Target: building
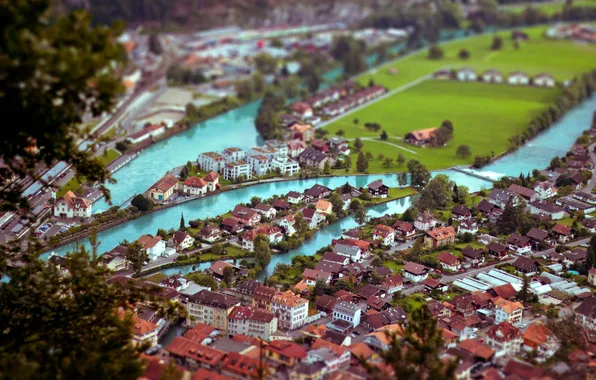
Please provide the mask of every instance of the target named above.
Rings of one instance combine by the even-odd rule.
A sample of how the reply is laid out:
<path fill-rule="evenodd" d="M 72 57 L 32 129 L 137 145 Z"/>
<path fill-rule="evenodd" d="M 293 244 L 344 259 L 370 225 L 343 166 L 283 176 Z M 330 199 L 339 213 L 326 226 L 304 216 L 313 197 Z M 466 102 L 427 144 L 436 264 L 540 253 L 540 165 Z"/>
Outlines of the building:
<path fill-rule="evenodd" d="M 307 167 L 313 167 L 322 170 L 325 168 L 325 163 L 327 163 L 329 159 L 327 155 L 323 152 L 313 148 L 309 147 L 299 154 L 298 158 L 301 165 Z"/>
<path fill-rule="evenodd" d="M 466 219 L 461 220 L 458 225 L 458 231 L 457 229 L 458 234 L 466 234 L 464 233 L 477 234 L 478 232 L 478 224 L 474 219 L 470 218 L 466 218 Z"/>
<path fill-rule="evenodd" d="M 315 207 L 316 211 L 317 212 L 326 215 L 331 215 L 333 212 L 333 205 L 329 202 L 325 200 L 321 199 L 319 199 L 316 203 Z"/>
<path fill-rule="evenodd" d="M 335 306 L 333 310 L 332 319 L 332 325 L 334 321 L 345 321 L 349 324 L 349 328 L 353 328 L 357 327 L 360 323 L 361 317 L 361 308 L 357 305 L 353 303 L 345 301 L 339 301 Z M 339 325 L 342 326 L 341 322 Z M 327 326 L 331 328 L 333 327 Z"/>
<path fill-rule="evenodd" d="M 298 162 L 291 158 L 287 157 L 275 157 L 270 163 L 272 171 L 278 170 L 282 175 L 289 176 L 294 176 L 300 172 L 300 166 Z"/>
<path fill-rule="evenodd" d="M 560 342 L 551 330 L 546 327 L 542 322 L 536 321 L 528 326 L 523 335 L 523 348 L 527 351 L 534 351 L 542 360 L 547 359 L 554 355 L 558 350 L 560 346 Z"/>
<path fill-rule="evenodd" d="M 593 331 L 596 330 L 596 297 L 592 296 L 592 297 L 587 298 L 583 301 L 580 304 L 575 310 L 575 317 L 577 323 L 585 328 Z M 592 279 L 594 276 L 592 274 Z"/>
<path fill-rule="evenodd" d="M 499 297 L 498 299 L 494 301 L 495 307 L 495 323 L 499 324 L 500 323 L 506 321 L 510 323 L 515 326 L 519 326 L 522 321 L 524 306 L 519 302 L 513 302 Z"/>
<path fill-rule="evenodd" d="M 57 200 L 53 208 L 53 213 L 55 217 L 68 218 L 88 218 L 92 216 L 92 202 L 85 198 L 78 197 L 71 191 L 67 191 L 64 195 Z"/>
<path fill-rule="evenodd" d="M 281 364 L 287 367 L 293 367 L 307 358 L 307 349 L 304 347 L 292 341 L 282 340 L 274 340 L 265 347 L 265 355 L 268 359 Z"/>
<path fill-rule="evenodd" d="M 461 268 L 461 262 L 459 258 L 451 253 L 446 251 L 442 251 L 438 256 L 439 263 L 442 268 L 451 271 L 459 271 Z"/>
<path fill-rule="evenodd" d="M 558 206 L 553 203 L 545 201 L 535 201 L 528 204 L 529 210 L 531 214 L 544 216 L 549 217 L 553 220 L 559 220 L 563 218 L 565 214 L 564 208 Z"/>
<path fill-rule="evenodd" d="M 541 73 L 541 74 L 536 75 L 533 79 L 532 83 L 534 86 L 541 87 L 554 87 L 555 85 L 555 78 L 550 75 L 545 73 Z"/>
<path fill-rule="evenodd" d="M 431 213 L 427 211 L 422 211 L 418 216 L 414 222 L 414 227 L 419 230 L 424 231 L 428 230 L 432 228 L 437 224 L 437 220 Z"/>
<path fill-rule="evenodd" d="M 556 188 L 551 182 L 547 181 L 546 181 L 535 183 L 534 190 L 537 194 L 539 200 L 545 200 L 553 197 L 557 194 L 557 190 Z"/>
<path fill-rule="evenodd" d="M 137 316 L 137 314 L 132 314 L 132 324 L 133 342 L 136 346 L 144 344 L 148 344 L 149 348 L 157 346 L 158 342 L 158 333 L 160 329 L 158 325 L 152 322 L 143 319 Z"/>
<path fill-rule="evenodd" d="M 437 128 L 425 128 L 427 129 L 415 130 L 410 132 L 404 137 L 404 141 L 412 145 L 420 146 L 425 145 L 429 143 L 434 139 L 436 132 Z"/>
<path fill-rule="evenodd" d="M 508 236 L 507 243 L 511 251 L 519 255 L 527 255 L 531 254 L 532 243 L 528 237 L 524 236 L 515 233 Z"/>
<path fill-rule="evenodd" d="M 127 246 L 116 246 L 112 251 L 104 253 L 100 258 L 105 267 L 112 271 L 118 271 L 127 269 L 130 264 L 126 257 Z"/>
<path fill-rule="evenodd" d="M 283 234 L 281 228 L 277 226 L 263 224 L 254 229 L 246 231 L 240 238 L 242 247 L 242 249 L 246 250 L 250 252 L 254 252 L 255 247 L 254 242 L 258 235 L 264 235 L 268 240 L 269 244 L 274 245 L 279 244 L 283 239 Z"/>
<path fill-rule="evenodd" d="M 319 184 L 315 184 L 310 188 L 306 190 L 305 190 L 304 194 L 307 199 L 312 201 L 313 200 L 317 199 L 326 198 L 330 196 L 332 192 L 333 191 L 329 188 L 325 186 Z"/>
<path fill-rule="evenodd" d="M 255 205 L 254 209 L 264 217 L 270 219 L 276 218 L 277 212 L 276 208 L 270 205 L 262 203 Z"/>
<path fill-rule="evenodd" d="M 402 270 L 403 270 L 405 278 L 413 282 L 419 282 L 425 280 L 428 276 L 430 269 L 420 264 L 412 262 L 406 262 Z"/>
<path fill-rule="evenodd" d="M 189 176 L 183 183 L 183 193 L 190 195 L 202 195 L 206 194 L 208 188 L 207 183 L 204 179 L 193 176 Z"/>
<path fill-rule="evenodd" d="M 298 139 L 304 142 L 310 142 L 314 137 L 314 131 L 312 125 L 308 124 L 300 124 L 296 123 L 289 127 L 290 132 L 292 133 L 294 138 Z"/>
<path fill-rule="evenodd" d="M 459 81 L 476 81 L 477 79 L 477 75 L 475 71 L 472 69 L 467 67 L 461 69 L 456 72 L 456 76 Z"/>
<path fill-rule="evenodd" d="M 516 270 L 518 272 L 522 274 L 527 276 L 531 276 L 537 273 L 540 269 L 540 264 L 535 260 L 531 258 L 527 257 L 519 257 L 512 265 Z"/>
<path fill-rule="evenodd" d="M 126 140 L 133 144 L 137 144 L 145 140 L 150 138 L 159 136 L 165 132 L 165 126 L 161 125 L 151 125 L 142 129 L 127 136 Z"/>
<path fill-rule="evenodd" d="M 162 240 L 161 236 L 142 235 L 137 241 L 142 247 L 144 249 L 151 260 L 155 260 L 156 258 L 165 254 L 166 252 L 166 241 Z"/>
<path fill-rule="evenodd" d="M 230 181 L 234 181 L 238 179 L 249 179 L 251 176 L 251 166 L 247 162 L 243 161 L 234 161 L 225 163 L 223 170 L 223 178 Z"/>
<path fill-rule="evenodd" d="M 505 356 L 515 356 L 520 352 L 523 341 L 520 329 L 505 321 L 497 325 L 494 325 L 489 328 L 486 334 L 486 344 L 496 351 L 496 357 Z"/>
<path fill-rule="evenodd" d="M 507 190 L 518 195 L 524 199 L 529 202 L 531 202 L 535 201 L 539 199 L 538 194 L 532 189 L 527 188 L 516 184 L 511 184 Z"/>
<path fill-rule="evenodd" d="M 222 171 L 226 162 L 226 158 L 218 153 L 214 152 L 206 152 L 199 155 L 197 162 L 201 170 L 206 171 L 212 171 L 218 173 Z"/>
<path fill-rule="evenodd" d="M 190 235 L 184 231 L 177 231 L 174 235 L 170 240 L 170 245 L 178 251 L 181 251 L 190 248 L 194 245 L 195 239 Z"/>
<path fill-rule="evenodd" d="M 235 306 L 228 316 L 228 335 L 245 335 L 250 336 L 268 341 L 271 339 L 271 335 L 277 331 L 278 318 L 273 313 L 250 306 Z"/>
<path fill-rule="evenodd" d="M 235 147 L 231 147 L 223 150 L 223 155 L 227 163 L 233 162 L 242 161 L 246 159 L 246 152 L 239 148 Z"/>
<path fill-rule="evenodd" d="M 295 191 L 291 191 L 287 194 L 288 202 L 291 204 L 298 204 L 304 201 L 304 194 Z"/>
<path fill-rule="evenodd" d="M 207 183 L 207 190 L 210 191 L 216 191 L 219 187 L 219 176 L 216 172 L 212 171 L 211 170 L 204 178 L 204 179 Z"/>
<path fill-rule="evenodd" d="M 285 292 L 278 292 L 271 298 L 271 310 L 278 318 L 279 327 L 286 330 L 293 330 L 305 325 L 308 314 L 308 300 L 304 299 L 289 290 Z"/>
<path fill-rule="evenodd" d="M 322 214 L 313 209 L 307 208 L 306 208 L 301 211 L 304 217 L 304 218 L 307 222 L 309 227 L 309 229 L 313 229 L 317 228 L 320 224 L 324 222 L 325 218 L 326 217 Z"/>
<path fill-rule="evenodd" d="M 184 365 L 194 370 L 198 368 L 205 370 L 215 369 L 219 367 L 226 354 L 219 350 L 203 345 L 182 337 L 178 336 L 166 347 L 170 357 L 174 359 L 176 363 Z"/>
<path fill-rule="evenodd" d="M 386 293 L 391 294 L 401 291 L 404 287 L 404 281 L 401 275 L 396 274 L 387 277 L 383 280 L 380 286 Z"/>
<path fill-rule="evenodd" d="M 468 246 L 461 250 L 461 252 L 464 257 L 464 259 L 468 261 L 473 266 L 478 266 L 483 264 L 484 262 L 484 257 L 483 252 L 482 250 L 474 249 L 472 246 Z"/>
<path fill-rule="evenodd" d="M 251 168 L 252 173 L 257 176 L 264 176 L 268 174 L 271 169 L 271 160 L 267 156 L 258 154 L 259 155 L 252 155 L 248 157 L 247 161 Z"/>
<path fill-rule="evenodd" d="M 471 217 L 472 216 L 471 211 L 468 207 L 461 205 L 456 205 L 452 208 L 451 212 L 451 216 L 454 221 L 460 221 Z"/>
<path fill-rule="evenodd" d="M 553 226 L 551 230 L 557 239 L 558 242 L 564 244 L 568 242 L 569 242 L 569 240 L 573 238 L 573 234 L 572 227 L 557 223 L 555 226 Z"/>
<path fill-rule="evenodd" d="M 210 326 L 227 333 L 228 329 L 228 316 L 235 306 L 240 305 L 239 300 L 231 296 L 206 290 L 203 290 L 190 296 L 187 302 L 188 318 L 187 323 L 192 326 L 198 323 L 203 323 Z"/>
<path fill-rule="evenodd" d="M 304 120 L 305 119 L 311 118 L 313 115 L 313 111 L 309 104 L 305 102 L 296 102 L 292 104 L 290 108 L 292 109 L 294 115 Z"/>
<path fill-rule="evenodd" d="M 379 240 L 382 244 L 387 245 L 391 245 L 395 240 L 395 232 L 393 228 L 379 223 L 373 231 L 373 237 L 372 235 L 373 240 Z"/>
<path fill-rule="evenodd" d="M 424 239 L 425 246 L 431 248 L 435 248 L 455 243 L 456 238 L 457 234 L 453 226 L 444 227 L 436 228 L 430 231 L 426 231 L 426 235 Z"/>
<path fill-rule="evenodd" d="M 326 284 L 330 284 L 332 276 L 332 273 L 322 270 L 306 268 L 302 274 L 302 278 L 306 285 L 311 286 L 316 286 L 317 281 L 321 281 Z"/>
<path fill-rule="evenodd" d="M 382 180 L 377 180 L 372 182 L 367 186 L 370 195 L 374 197 L 381 198 L 387 198 L 389 187 L 383 184 Z"/>
<path fill-rule="evenodd" d="M 513 85 L 528 85 L 530 81 L 530 78 L 525 73 L 519 72 L 514 72 L 509 75 L 508 80 L 508 84 Z"/>
<path fill-rule="evenodd" d="M 171 174 L 167 174 L 148 189 L 145 194 L 149 198 L 158 202 L 162 202 L 168 200 L 174 193 L 177 188 L 178 184 L 178 180 L 175 176 Z"/>
<path fill-rule="evenodd" d="M 411 223 L 406 222 L 397 220 L 394 224 L 393 227 L 395 231 L 396 240 L 405 241 L 413 239 L 416 233 L 415 228 Z"/>
<path fill-rule="evenodd" d="M 260 222 L 262 218 L 261 214 L 254 210 L 241 205 L 237 205 L 232 212 L 232 216 L 239 221 L 245 225 L 254 226 Z"/>
<path fill-rule="evenodd" d="M 493 189 L 487 197 L 489 202 L 493 204 L 502 209 L 504 209 L 507 204 L 511 201 L 515 206 L 520 201 L 518 201 L 516 193 L 508 190 L 498 189 Z"/>
<path fill-rule="evenodd" d="M 334 245 L 333 249 L 333 253 L 349 258 L 353 262 L 361 262 L 363 254 L 361 248 L 357 247 L 359 246 L 344 244 L 338 244 L 340 243 Z"/>
<path fill-rule="evenodd" d="M 200 239 L 212 243 L 221 239 L 221 236 L 222 232 L 220 228 L 216 226 L 213 226 L 205 225 L 199 232 Z"/>
<path fill-rule="evenodd" d="M 503 76 L 499 71 L 490 69 L 492 70 L 490 70 L 485 71 L 482 75 L 482 80 L 487 83 L 502 83 L 503 81 Z"/>

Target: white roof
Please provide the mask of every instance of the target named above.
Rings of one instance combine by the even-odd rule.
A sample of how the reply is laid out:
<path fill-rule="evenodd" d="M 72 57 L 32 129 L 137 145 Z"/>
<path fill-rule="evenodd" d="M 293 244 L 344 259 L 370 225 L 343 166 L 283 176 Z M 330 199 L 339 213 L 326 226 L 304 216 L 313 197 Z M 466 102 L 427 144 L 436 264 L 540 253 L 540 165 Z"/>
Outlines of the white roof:
<path fill-rule="evenodd" d="M 519 277 L 515 276 L 512 275 L 504 271 L 497 269 L 491 269 L 487 274 L 491 276 L 513 284 L 513 283 L 517 283 L 521 284 L 523 283 L 523 279 Z"/>
<path fill-rule="evenodd" d="M 483 273 L 479 273 L 476 277 L 480 280 L 486 281 L 494 286 L 498 286 L 510 283 L 509 282 L 487 275 L 489 274 Z"/>

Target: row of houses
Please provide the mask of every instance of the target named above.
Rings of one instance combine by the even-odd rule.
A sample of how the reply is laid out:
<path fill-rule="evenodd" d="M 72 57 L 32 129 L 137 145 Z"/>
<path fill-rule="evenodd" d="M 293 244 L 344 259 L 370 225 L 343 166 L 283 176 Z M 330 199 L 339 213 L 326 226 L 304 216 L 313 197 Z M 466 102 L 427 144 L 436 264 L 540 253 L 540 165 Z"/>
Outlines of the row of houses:
<path fill-rule="evenodd" d="M 506 83 L 510 85 L 531 85 L 539 87 L 554 87 L 556 83 L 554 76 L 544 73 L 538 74 L 532 77 L 522 72 L 517 71 L 511 73 L 507 76 L 498 71 L 493 69 L 487 70 L 482 73 L 477 73 L 474 69 L 467 67 L 456 70 L 454 72 L 447 70 L 442 70 L 434 73 L 433 76 L 435 79 L 444 80 L 455 79 L 459 81 L 481 81 L 487 83 L 494 83 L 498 84 L 502 83 Z"/>

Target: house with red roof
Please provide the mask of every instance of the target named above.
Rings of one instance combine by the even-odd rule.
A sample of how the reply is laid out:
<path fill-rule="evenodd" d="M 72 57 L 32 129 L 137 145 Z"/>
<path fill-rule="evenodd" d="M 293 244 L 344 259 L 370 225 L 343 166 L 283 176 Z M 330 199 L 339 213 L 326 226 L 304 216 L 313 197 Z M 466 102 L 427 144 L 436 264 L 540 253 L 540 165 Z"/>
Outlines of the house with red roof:
<path fill-rule="evenodd" d="M 293 367 L 305 360 L 307 356 L 307 352 L 306 348 L 292 341 L 282 340 L 274 340 L 265 347 L 265 355 L 268 359 L 288 367 Z"/>
<path fill-rule="evenodd" d="M 228 316 L 228 334 L 231 335 L 241 334 L 269 341 L 272 335 L 277 331 L 278 325 L 278 319 L 273 313 L 250 306 L 235 306 Z"/>
<path fill-rule="evenodd" d="M 208 242 L 212 243 L 222 238 L 221 237 L 222 232 L 220 228 L 216 226 L 205 225 L 199 232 L 199 238 Z"/>
<path fill-rule="evenodd" d="M 254 226 L 260 222 L 262 217 L 260 213 L 255 210 L 245 207 L 246 206 L 237 205 L 234 209 L 232 213 L 233 217 L 238 220 L 242 223 L 249 226 Z"/>
<path fill-rule="evenodd" d="M 403 268 L 402 268 L 405 278 L 413 282 L 419 282 L 425 280 L 428 276 L 430 269 L 420 264 L 412 262 L 406 262 Z"/>
<path fill-rule="evenodd" d="M 306 285 L 311 286 L 316 286 L 317 281 L 321 281 L 326 284 L 330 284 L 332 277 L 332 273 L 321 270 L 306 268 L 302 274 L 302 278 Z"/>
<path fill-rule="evenodd" d="M 183 337 L 178 336 L 170 343 L 166 349 L 171 357 L 179 364 L 184 365 L 192 369 L 204 368 L 209 369 L 213 369 L 218 368 L 221 362 L 224 358 L 226 354 L 219 350 L 200 344 L 194 342 Z"/>
<path fill-rule="evenodd" d="M 203 178 L 207 183 L 207 187 L 208 191 L 212 192 L 217 190 L 220 187 L 219 182 L 219 176 L 216 172 L 212 171 L 211 171 Z"/>
<path fill-rule="evenodd" d="M 190 248 L 194 245 L 195 239 L 185 231 L 177 231 L 172 238 L 168 241 L 169 245 L 179 251 Z"/>
<path fill-rule="evenodd" d="M 402 276 L 398 274 L 397 274 L 386 277 L 383 281 L 380 286 L 383 290 L 389 294 L 392 294 L 397 292 L 403 290 L 404 285 L 404 281 Z"/>
<path fill-rule="evenodd" d="M 142 235 L 137 241 L 147 253 L 151 260 L 155 260 L 156 258 L 165 254 L 166 252 L 166 241 L 162 240 L 161 236 L 157 236 L 153 237 L 152 235 Z"/>
<path fill-rule="evenodd" d="M 92 202 L 85 198 L 76 196 L 72 191 L 68 191 L 55 202 L 53 209 L 54 216 L 65 218 L 89 218 L 92 214 Z"/>
<path fill-rule="evenodd" d="M 425 246 L 431 248 L 436 248 L 447 245 L 455 243 L 456 238 L 457 234 L 453 226 L 448 226 L 444 227 L 436 228 L 430 231 L 426 231 L 426 235 L 424 239 Z"/>
<path fill-rule="evenodd" d="M 439 252 L 438 259 L 441 267 L 447 270 L 452 271 L 459 271 L 461 268 L 461 262 L 459 258 L 451 253 L 446 251 Z"/>
<path fill-rule="evenodd" d="M 549 358 L 555 354 L 560 347 L 560 342 L 553 332 L 553 331 L 548 328 L 540 321 L 536 321 L 529 325 L 523 335 L 523 350 L 535 352 L 538 356 L 538 360 L 542 361 Z"/>
<path fill-rule="evenodd" d="M 307 119 L 312 117 L 313 115 L 313 111 L 309 104 L 305 102 L 296 102 L 291 105 L 291 108 L 294 115 L 302 119 Z"/>
<path fill-rule="evenodd" d="M 373 232 L 373 240 L 379 240 L 382 244 L 387 245 L 391 245 L 395 240 L 395 232 L 393 228 L 382 224 L 378 224 Z"/>
<path fill-rule="evenodd" d="M 398 220 L 394 223 L 393 227 L 395 231 L 395 236 L 396 240 L 404 241 L 412 239 L 415 235 L 416 231 L 414 226 L 410 223 Z"/>
<path fill-rule="evenodd" d="M 208 189 L 207 182 L 203 179 L 199 177 L 193 176 L 189 176 L 183 183 L 182 190 L 184 194 L 193 195 L 205 195 Z"/>
<path fill-rule="evenodd" d="M 505 321 L 499 324 L 491 326 L 486 333 L 486 344 L 496 351 L 496 357 L 507 356 L 514 356 L 520 352 L 523 341 L 522 335 L 519 329 L 508 322 Z"/>
<path fill-rule="evenodd" d="M 278 244 L 282 241 L 284 236 L 280 227 L 271 225 L 263 225 L 257 226 L 257 228 L 247 231 L 240 237 L 242 248 L 251 252 L 255 251 L 254 250 L 254 241 L 258 235 L 264 235 L 268 239 L 269 243 L 274 245 Z"/>
<path fill-rule="evenodd" d="M 572 229 L 570 226 L 566 226 L 558 223 L 551 230 L 557 239 L 558 242 L 564 244 L 568 242 L 574 237 Z"/>
<path fill-rule="evenodd" d="M 166 201 L 173 195 L 178 186 L 178 180 L 175 176 L 171 174 L 167 174 L 150 187 L 145 193 L 145 196 L 153 200 L 158 202 L 162 202 Z"/>

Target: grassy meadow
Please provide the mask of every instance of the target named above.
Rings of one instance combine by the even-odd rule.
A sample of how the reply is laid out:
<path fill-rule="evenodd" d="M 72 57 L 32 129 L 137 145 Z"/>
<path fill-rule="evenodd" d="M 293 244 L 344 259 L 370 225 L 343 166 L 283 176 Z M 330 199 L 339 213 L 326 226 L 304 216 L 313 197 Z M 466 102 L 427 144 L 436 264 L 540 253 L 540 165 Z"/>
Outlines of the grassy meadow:
<path fill-rule="evenodd" d="M 417 159 L 427 165 L 428 169 L 438 169 L 471 163 L 475 155 L 499 154 L 509 148 L 509 137 L 523 132 L 531 119 L 542 112 L 559 93 L 560 89 L 551 89 L 478 83 L 461 83 L 453 81 L 429 80 L 362 109 L 335 122 L 326 128 L 333 136 L 338 129 L 344 130 L 344 137 L 352 141 L 356 137 L 363 137 L 363 152 L 372 152 L 374 159 L 369 162 L 369 172 L 374 173 L 406 170 L 405 166 L 399 167 L 394 163 L 389 167 L 383 166 L 383 161 L 377 158 L 379 153 L 395 159 L 400 152 L 408 159 Z M 403 138 L 410 130 L 438 127 L 445 118 L 451 120 L 454 125 L 454 138 L 443 148 L 427 148 L 415 147 L 403 142 Z M 365 122 L 378 122 L 389 135 L 389 139 L 384 142 L 379 139 L 379 132 L 371 132 L 364 127 Z M 468 145 L 471 149 L 472 156 L 466 159 L 457 158 L 455 154 L 457 147 L 462 144 Z M 357 155 L 352 153 L 353 171 Z M 354 123 L 355 118 L 359 119 L 359 124 Z"/>

